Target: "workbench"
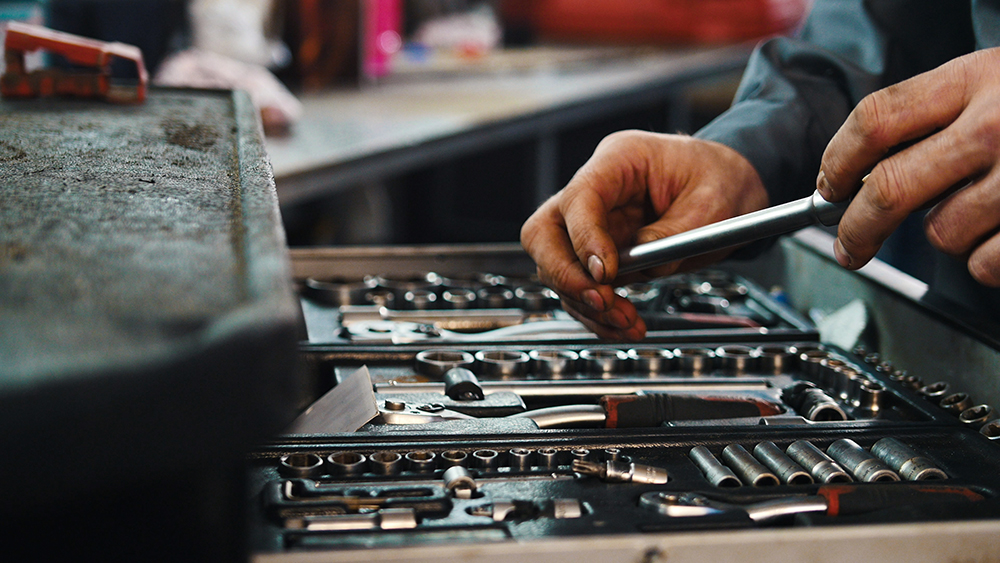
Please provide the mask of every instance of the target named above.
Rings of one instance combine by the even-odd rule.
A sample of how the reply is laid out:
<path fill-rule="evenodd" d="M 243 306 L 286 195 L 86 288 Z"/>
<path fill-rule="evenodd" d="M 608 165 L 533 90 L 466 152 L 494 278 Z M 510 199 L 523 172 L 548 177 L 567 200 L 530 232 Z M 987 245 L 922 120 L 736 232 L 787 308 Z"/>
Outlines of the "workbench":
<path fill-rule="evenodd" d="M 477 241 L 473 232 L 493 241 L 514 240 L 521 221 L 542 201 L 561 187 L 592 152 L 600 138 L 616 130 L 632 128 L 660 131 L 692 131 L 700 124 L 693 121 L 687 95 L 692 85 L 724 77 L 732 84 L 750 55 L 750 44 L 686 49 L 595 50 L 545 48 L 503 57 L 499 63 L 463 67 L 462 72 L 402 73 L 380 84 L 301 95 L 305 113 L 288 137 L 267 139 L 267 144 L 283 213 L 290 216 L 296 207 L 335 197 L 342 207 L 350 190 L 396 181 L 402 191 L 422 192 L 442 205 L 466 208 L 443 213 L 439 207 L 420 213 L 436 217 L 388 240 L 361 240 L 366 243 L 413 242 L 412 233 L 435 239 L 426 232 L 448 222 L 451 228 L 438 234 L 436 243 L 452 240 Z M 396 199 L 395 206 L 416 215 L 421 203 Z M 468 207 L 489 207 L 490 216 L 467 218 Z M 483 194 L 502 191 L 503 201 L 495 201 Z M 401 223 L 399 215 L 384 219 Z"/>

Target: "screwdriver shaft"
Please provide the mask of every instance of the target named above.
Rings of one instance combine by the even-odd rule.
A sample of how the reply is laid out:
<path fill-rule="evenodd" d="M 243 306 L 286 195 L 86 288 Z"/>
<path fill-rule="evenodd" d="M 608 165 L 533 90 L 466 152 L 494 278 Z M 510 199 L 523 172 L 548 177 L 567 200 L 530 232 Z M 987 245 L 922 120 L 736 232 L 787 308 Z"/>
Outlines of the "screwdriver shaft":
<path fill-rule="evenodd" d="M 814 192 L 811 196 L 709 225 L 662 239 L 624 249 L 619 256 L 619 274 L 629 273 L 691 257 L 790 232 L 815 224 L 832 226 L 838 223 L 850 201 L 833 203 L 826 201 L 818 192 Z"/>

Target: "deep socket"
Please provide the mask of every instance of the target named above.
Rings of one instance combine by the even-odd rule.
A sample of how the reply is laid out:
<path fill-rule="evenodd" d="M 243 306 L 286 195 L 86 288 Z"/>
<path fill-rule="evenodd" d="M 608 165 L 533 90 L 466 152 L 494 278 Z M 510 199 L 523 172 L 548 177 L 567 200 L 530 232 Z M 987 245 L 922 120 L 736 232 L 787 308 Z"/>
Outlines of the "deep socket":
<path fill-rule="evenodd" d="M 877 482 L 898 481 L 899 477 L 893 470 L 880 459 L 863 448 L 851 439 L 841 439 L 832 443 L 827 449 L 827 453 L 836 461 L 849 470 L 858 481 L 865 482 Z"/>
<path fill-rule="evenodd" d="M 428 451 L 414 451 L 408 453 L 404 456 L 407 462 L 408 468 L 411 472 L 424 473 L 433 472 L 436 465 L 436 456 L 434 452 Z"/>
<path fill-rule="evenodd" d="M 581 350 L 579 354 L 581 364 L 584 370 L 588 373 L 600 375 L 606 375 L 623 372 L 627 370 L 628 355 L 623 351 L 615 349 L 603 349 L 595 348 Z"/>
<path fill-rule="evenodd" d="M 859 385 L 856 391 L 856 395 L 853 399 L 854 404 L 867 411 L 874 412 L 881 410 L 885 402 L 886 394 L 884 386 L 879 382 L 865 378 L 861 380 Z"/>
<path fill-rule="evenodd" d="M 285 455 L 280 458 L 278 470 L 281 474 L 289 477 L 308 478 L 317 476 L 322 473 L 323 459 L 318 455 L 311 453 L 295 453 Z"/>
<path fill-rule="evenodd" d="M 472 454 L 473 463 L 475 467 L 488 472 L 497 470 L 499 458 L 498 452 L 489 449 L 475 450 Z"/>
<path fill-rule="evenodd" d="M 756 459 L 742 446 L 738 444 L 730 444 L 723 449 L 722 456 L 723 460 L 741 480 L 745 484 L 759 487 L 768 486 L 775 486 L 780 484 L 778 477 Z"/>
<path fill-rule="evenodd" d="M 759 364 L 755 349 L 748 346 L 740 345 L 727 345 L 718 347 L 715 351 L 717 366 L 728 374 L 733 375 L 744 375 L 756 371 Z"/>
<path fill-rule="evenodd" d="M 786 448 L 786 452 L 790 458 L 810 472 L 816 481 L 822 484 L 851 482 L 852 478 L 846 471 L 827 455 L 810 442 L 803 440 L 792 443 Z"/>
<path fill-rule="evenodd" d="M 369 465 L 372 472 L 378 475 L 393 475 L 397 474 L 401 471 L 403 459 L 399 453 L 386 451 L 380 451 L 374 453 L 369 456 Z"/>
<path fill-rule="evenodd" d="M 793 348 L 785 346 L 761 346 L 756 349 L 756 354 L 758 358 L 759 368 L 763 373 L 777 375 L 790 372 L 796 368 L 797 364 L 797 358 Z"/>
<path fill-rule="evenodd" d="M 551 448 L 542 448 L 536 451 L 539 467 L 546 470 L 555 470 L 558 466 L 558 450 Z"/>
<path fill-rule="evenodd" d="M 530 369 L 533 374 L 555 377 L 560 377 L 576 373 L 578 367 L 579 355 L 575 351 L 564 349 L 539 349 L 529 351 L 529 357 L 531 361 Z"/>
<path fill-rule="evenodd" d="M 948 475 L 926 457 L 921 455 L 913 449 L 895 438 L 889 437 L 880 440 L 871 447 L 871 452 L 884 461 L 898 473 L 902 479 L 909 481 L 936 479 L 946 479 Z"/>
<path fill-rule="evenodd" d="M 841 408 L 838 403 L 823 390 L 816 388 L 802 390 L 798 403 L 796 407 L 796 411 L 805 418 L 812 421 L 842 421 L 847 420 L 846 414 Z"/>
<path fill-rule="evenodd" d="M 696 446 L 690 450 L 689 456 L 705 477 L 713 486 L 726 488 L 742 486 L 741 481 L 730 468 L 719 462 L 711 452 L 705 446 Z"/>
<path fill-rule="evenodd" d="M 790 485 L 805 485 L 814 483 L 813 477 L 801 466 L 796 463 L 772 442 L 766 441 L 757 444 L 753 451 L 754 456 L 774 472 L 783 483 Z"/>
<path fill-rule="evenodd" d="M 696 347 L 683 347 L 673 350 L 676 366 L 687 375 L 698 376 L 711 372 L 715 367 L 715 353 L 711 349 Z"/>
<path fill-rule="evenodd" d="M 365 472 L 366 462 L 366 457 L 362 454 L 354 452 L 336 452 L 331 454 L 327 458 L 327 462 L 330 468 L 330 473 L 335 476 L 354 476 L 359 475 Z"/>
<path fill-rule="evenodd" d="M 476 352 L 475 359 L 479 367 L 479 375 L 489 377 L 510 377 L 523 375 L 527 370 L 529 356 L 520 350 L 491 349 Z"/>
<path fill-rule="evenodd" d="M 531 469 L 532 461 L 532 451 L 524 448 L 513 448 L 508 452 L 509 462 L 509 466 L 511 470 L 521 472 L 528 471 Z"/>
<path fill-rule="evenodd" d="M 465 451 L 459 450 L 448 450 L 440 453 L 441 463 L 442 467 L 461 466 L 466 466 L 468 462 L 468 455 Z"/>
<path fill-rule="evenodd" d="M 665 373 L 672 369 L 674 356 L 672 351 L 657 347 L 636 347 L 628 350 L 627 353 L 628 358 L 632 365 L 632 370 L 638 373 L 653 375 Z"/>

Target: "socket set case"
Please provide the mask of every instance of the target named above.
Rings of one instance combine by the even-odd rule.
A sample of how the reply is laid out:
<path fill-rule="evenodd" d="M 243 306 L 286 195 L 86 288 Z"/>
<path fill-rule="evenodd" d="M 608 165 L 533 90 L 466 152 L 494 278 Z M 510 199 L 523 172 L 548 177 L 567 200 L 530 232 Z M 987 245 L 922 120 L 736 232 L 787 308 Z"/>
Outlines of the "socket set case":
<path fill-rule="evenodd" d="M 943 382 L 923 381 L 862 347 L 850 351 L 818 343 L 814 327 L 747 279 L 720 271 L 700 272 L 652 282 L 627 294 L 643 312 L 672 318 L 643 343 L 613 344 L 576 334 L 550 338 L 543 332 L 510 330 L 531 322 L 452 331 L 434 323 L 453 321 L 446 316 L 378 318 L 388 339 L 344 337 L 351 327 L 340 322 L 357 304 L 338 309 L 305 283 L 344 263 L 293 252 L 293 267 L 300 279 L 310 337 L 303 353 L 317 376 L 308 402 L 370 407 L 368 415 L 348 423 L 343 412 L 317 426 L 312 408 L 284 435 L 251 456 L 251 478 L 256 516 L 252 546 L 260 558 L 278 554 L 336 553 L 342 560 L 372 556 L 355 548 L 404 549 L 394 555 L 406 560 L 409 548 L 459 546 L 503 551 L 558 539 L 652 537 L 731 530 L 813 530 L 867 524 L 969 522 L 1000 517 L 1000 450 L 994 440 L 1000 433 L 993 409 Z M 421 271 L 456 280 L 456 272 L 501 272 L 531 279 L 523 257 L 511 249 L 437 249 L 423 255 L 370 252 L 371 264 L 352 263 L 355 289 L 380 287 L 362 279 L 388 271 Z M 522 314 L 554 311 L 553 305 L 510 301 Z M 465 275 L 464 280 L 495 287 L 487 275 Z M 449 311 L 412 305 L 400 312 Z M 725 317 L 726 327 L 703 318 L 712 314 Z M 445 288 L 430 289 L 441 300 Z M 392 323 L 411 325 L 402 333 Z"/>

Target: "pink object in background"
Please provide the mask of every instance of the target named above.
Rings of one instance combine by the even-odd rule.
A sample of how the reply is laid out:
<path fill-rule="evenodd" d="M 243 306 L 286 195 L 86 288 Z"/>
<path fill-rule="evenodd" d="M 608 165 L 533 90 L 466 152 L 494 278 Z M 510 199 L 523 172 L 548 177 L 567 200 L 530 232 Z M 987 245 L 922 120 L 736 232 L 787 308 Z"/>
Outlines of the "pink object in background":
<path fill-rule="evenodd" d="M 402 47 L 401 26 L 402 0 L 362 0 L 364 8 L 362 15 L 364 30 L 363 36 L 362 67 L 365 78 L 369 80 L 376 80 L 385 76 L 391 72 L 391 58 Z"/>

